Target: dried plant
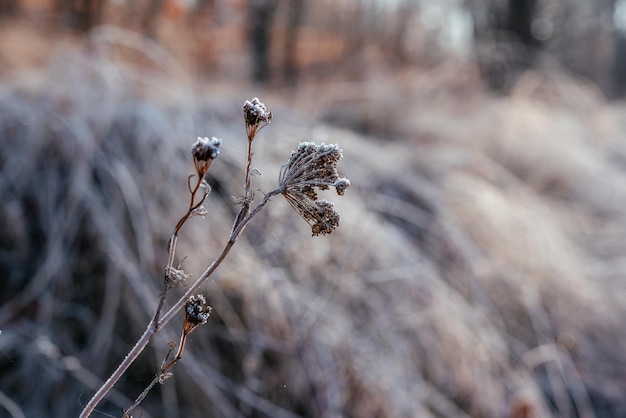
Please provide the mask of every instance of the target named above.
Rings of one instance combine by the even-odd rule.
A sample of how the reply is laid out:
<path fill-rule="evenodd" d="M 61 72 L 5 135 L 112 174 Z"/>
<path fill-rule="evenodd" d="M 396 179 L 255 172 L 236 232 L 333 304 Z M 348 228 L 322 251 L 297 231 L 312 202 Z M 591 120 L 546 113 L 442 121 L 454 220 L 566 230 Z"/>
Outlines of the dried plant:
<path fill-rule="evenodd" d="M 127 409 L 122 418 L 130 418 L 132 412 L 145 398 L 149 392 L 157 383 L 162 384 L 173 374 L 167 371 L 180 360 L 186 343 L 187 336 L 201 324 L 205 324 L 208 320 L 212 311 L 211 307 L 207 305 L 205 297 L 202 295 L 190 296 L 185 305 L 183 326 L 180 340 L 177 351 L 172 359 L 171 354 L 176 347 L 175 343 L 170 342 L 170 348 L 165 358 L 162 363 L 160 371 L 141 394 L 137 398 L 133 404 Z"/>
<path fill-rule="evenodd" d="M 191 149 L 196 174 L 188 176 L 187 185 L 190 196 L 188 210 L 177 223 L 168 245 L 168 259 L 164 274 L 163 288 L 155 314 L 143 334 L 118 367 L 87 404 L 80 416 L 88 417 L 145 348 L 155 334 L 181 310 L 185 310 L 179 346 L 172 342 L 159 371 L 151 382 L 126 411 L 124 417 L 129 418 L 132 411 L 139 405 L 154 386 L 165 382 L 172 374 L 169 370 L 181 359 L 188 335 L 200 325 L 207 322 L 212 311 L 203 295 L 196 295 L 197 290 L 213 273 L 226 257 L 239 236 L 251 220 L 269 201 L 272 196 L 283 194 L 292 207 L 305 219 L 312 229 L 313 235 L 328 234 L 338 227 L 340 218 L 332 203 L 324 199 L 318 199 L 317 190 L 326 190 L 334 186 L 339 195 L 343 195 L 350 183 L 348 179 L 338 177 L 337 165 L 343 154 L 337 145 L 317 144 L 303 141 L 280 170 L 279 186 L 266 194 L 252 210 L 254 195 L 251 190 L 252 143 L 259 130 L 271 122 L 272 114 L 257 97 L 244 103 L 243 109 L 248 141 L 245 175 L 244 194 L 240 202 L 242 207 L 235 219 L 229 238 L 222 251 L 203 273 L 169 309 L 165 314 L 161 315 L 168 292 L 175 284 L 182 283 L 190 276 L 174 264 L 178 236 L 185 223 L 193 216 L 206 216 L 207 212 L 202 205 L 212 190 L 205 179 L 212 162 L 219 156 L 222 140 L 217 138 L 199 137 Z"/>
<path fill-rule="evenodd" d="M 342 156 L 341 151 L 337 145 L 316 144 L 312 142 L 304 142 L 299 145 L 298 150 L 293 152 L 288 162 L 282 167 L 279 178 L 279 183 L 283 194 L 289 203 L 311 226 L 313 235 L 330 234 L 339 224 L 339 214 L 335 211 L 332 203 L 324 199 L 320 200 L 315 189 L 324 190 L 334 187 L 339 195 L 343 195 L 350 184 L 349 180 L 345 178 L 339 178 L 337 172 L 337 164 Z"/>
<path fill-rule="evenodd" d="M 271 122 L 273 116 L 271 112 L 267 111 L 266 107 L 256 96 L 254 99 L 245 101 L 243 106 L 244 116 L 244 120 L 246 125 L 246 129 L 249 143 L 252 141 L 260 129 L 267 125 Z"/>

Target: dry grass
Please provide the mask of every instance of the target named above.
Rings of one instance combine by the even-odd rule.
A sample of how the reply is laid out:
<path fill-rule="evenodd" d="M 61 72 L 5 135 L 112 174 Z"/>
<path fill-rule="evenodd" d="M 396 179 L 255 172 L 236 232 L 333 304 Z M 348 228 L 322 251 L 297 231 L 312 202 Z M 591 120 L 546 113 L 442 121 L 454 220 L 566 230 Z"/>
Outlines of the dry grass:
<path fill-rule="evenodd" d="M 604 104 L 588 87 L 559 84 L 565 80 L 525 79 L 510 99 L 487 98 L 475 85 L 436 71 L 436 77 L 406 76 L 396 95 L 364 99 L 363 120 L 384 107 L 396 119 L 368 127 L 396 139 L 367 138 L 290 111 L 290 103 L 276 96 L 265 100 L 275 113 L 274 123 L 257 138 L 256 163 L 263 176 L 254 179 L 261 190 L 274 188 L 280 165 L 301 139 L 339 143 L 344 151 L 343 171 L 353 186 L 337 204 L 343 224 L 330 236 L 319 240 L 285 202 L 278 199 L 251 224 L 234 251 L 205 290 L 215 311 L 208 324 L 191 335 L 185 355 L 170 379 L 144 401 L 143 417 L 463 417 L 624 416 L 625 358 L 623 254 L 626 250 L 626 172 L 624 168 L 623 110 Z M 228 236 L 237 207 L 230 204 L 244 182 L 245 132 L 239 111 L 244 98 L 209 91 L 202 95 L 160 65 L 128 66 L 96 48 L 61 56 L 34 88 L 4 87 L 0 93 L 1 246 L 0 263 L 0 406 L 28 416 L 74 416 L 141 333 L 155 309 L 170 233 L 186 204 L 185 179 L 192 171 L 188 148 L 198 134 L 224 137 L 222 155 L 211 168 L 212 193 L 206 203 L 210 216 L 184 229 L 177 254 L 185 254 L 184 270 L 199 274 Z M 154 376 L 170 341 L 177 341 L 177 325 L 161 333 L 94 416 L 118 415 Z M 331 106 L 332 95 L 311 95 L 295 102 L 312 112 Z"/>

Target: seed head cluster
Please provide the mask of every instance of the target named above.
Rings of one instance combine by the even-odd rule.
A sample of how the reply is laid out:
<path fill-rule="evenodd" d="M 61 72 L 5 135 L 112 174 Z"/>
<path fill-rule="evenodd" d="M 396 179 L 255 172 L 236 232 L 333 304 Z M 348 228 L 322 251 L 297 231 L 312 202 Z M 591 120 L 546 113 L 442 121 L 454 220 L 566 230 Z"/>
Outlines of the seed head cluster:
<path fill-rule="evenodd" d="M 334 186 L 339 196 L 343 195 L 351 182 L 346 178 L 338 178 L 337 165 L 342 156 L 342 152 L 337 145 L 317 144 L 313 142 L 302 142 L 296 151 L 292 152 L 290 159 L 280 170 L 279 183 L 283 194 L 290 204 L 311 227 L 314 236 L 328 234 L 332 232 L 339 224 L 340 216 L 334 209 L 333 203 L 327 200 L 318 198 L 317 190 L 326 190 Z"/>
<path fill-rule="evenodd" d="M 208 306 L 205 298 L 202 294 L 195 296 L 190 296 L 185 305 L 184 330 L 185 333 L 189 333 L 199 325 L 204 324 L 208 321 L 209 317 L 212 312 L 212 308 Z"/>
<path fill-rule="evenodd" d="M 196 169 L 199 175 L 203 177 L 206 173 L 212 161 L 218 157 L 220 152 L 219 149 L 223 140 L 215 137 L 207 138 L 209 137 L 198 137 L 197 141 L 193 145 L 191 151 Z"/>
<path fill-rule="evenodd" d="M 259 130 L 270 123 L 272 119 L 272 113 L 268 111 L 264 103 L 263 103 L 256 97 L 251 100 L 247 100 L 244 102 L 243 109 L 246 128 L 249 141 L 252 141 L 258 131 Z"/>
<path fill-rule="evenodd" d="M 185 274 L 184 270 L 172 267 L 167 267 L 165 273 L 165 277 L 168 282 L 168 287 L 177 284 L 184 284 L 185 280 L 192 276 L 189 274 Z"/>

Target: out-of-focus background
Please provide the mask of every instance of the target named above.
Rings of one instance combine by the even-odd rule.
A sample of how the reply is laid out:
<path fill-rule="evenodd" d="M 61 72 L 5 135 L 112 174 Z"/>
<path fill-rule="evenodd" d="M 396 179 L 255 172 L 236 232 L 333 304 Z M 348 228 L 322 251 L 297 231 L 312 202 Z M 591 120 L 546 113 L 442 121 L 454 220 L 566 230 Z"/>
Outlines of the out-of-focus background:
<path fill-rule="evenodd" d="M 246 144 L 241 105 L 257 95 L 275 115 L 255 140 L 256 196 L 275 187 L 279 168 L 301 140 L 339 144 L 344 153 L 339 172 L 353 182 L 345 197 L 331 197 L 343 218 L 337 232 L 317 238 L 282 198 L 274 198 L 251 224 L 219 270 L 202 290 L 215 310 L 208 323 L 194 331 L 172 377 L 150 393 L 135 417 L 599 417 L 626 417 L 626 113 L 626 1 L 620 0 L 318 0 L 54 0 L 1 0 L 0 13 L 0 417 L 71 417 L 77 414 L 141 334 L 153 314 L 162 283 L 168 239 L 188 203 L 187 176 L 194 173 L 189 151 L 197 136 L 223 137 L 222 155 L 210 168 L 206 219 L 194 218 L 182 231 L 176 262 L 196 278 L 223 247 L 238 208 L 232 199 L 242 194 Z M 176 318 L 159 334 L 93 416 L 119 416 L 155 375 L 172 341 L 178 341 L 182 318 Z M 185 290 L 173 288 L 168 303 Z"/>

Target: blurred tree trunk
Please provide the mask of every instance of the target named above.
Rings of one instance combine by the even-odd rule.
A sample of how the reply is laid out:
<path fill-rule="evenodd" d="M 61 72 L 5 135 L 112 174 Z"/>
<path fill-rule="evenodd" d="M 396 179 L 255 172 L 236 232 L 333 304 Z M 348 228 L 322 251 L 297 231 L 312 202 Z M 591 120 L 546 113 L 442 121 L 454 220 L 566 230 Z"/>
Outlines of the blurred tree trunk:
<path fill-rule="evenodd" d="M 292 86 L 296 84 L 298 74 L 297 61 L 297 49 L 298 37 L 304 14 L 305 4 L 305 0 L 290 0 L 289 5 L 288 18 L 285 37 L 283 70 L 284 80 L 287 85 Z"/>
<path fill-rule="evenodd" d="M 540 41 L 532 34 L 532 24 L 535 17 L 537 6 L 537 0 L 509 0 L 508 9 L 508 15 L 506 23 L 503 29 L 516 36 L 517 39 L 522 43 L 531 47 L 535 48 L 540 46 Z"/>
<path fill-rule="evenodd" d="M 148 3 L 147 8 L 142 16 L 141 22 L 141 26 L 143 34 L 151 38 L 156 38 L 156 20 L 163 8 L 164 0 L 149 0 Z"/>
<path fill-rule="evenodd" d="M 271 31 L 277 4 L 277 0 L 250 0 L 248 8 L 249 43 L 251 50 L 254 81 L 263 83 L 268 81 L 270 77 L 270 65 L 269 60 L 271 36 Z"/>
<path fill-rule="evenodd" d="M 18 0 L 0 0 L 0 16 L 12 16 L 16 15 L 19 8 L 19 5 Z"/>
<path fill-rule="evenodd" d="M 474 19 L 474 33 L 477 58 L 483 78 L 490 88 L 498 92 L 507 92 L 521 73 L 532 66 L 538 51 L 541 47 L 541 42 L 533 36 L 532 27 L 533 21 L 536 16 L 538 0 L 509 0 L 505 2 L 494 0 L 469 0 L 470 10 Z"/>
<path fill-rule="evenodd" d="M 419 6 L 419 0 L 403 0 L 398 7 L 397 12 L 397 22 L 395 30 L 393 34 L 392 44 L 394 55 L 403 63 L 407 63 L 409 59 L 406 46 L 406 40 L 408 29 L 409 31 L 411 21 L 418 12 Z"/>
<path fill-rule="evenodd" d="M 57 3 L 63 24 L 69 28 L 78 30 L 84 32 L 99 24 L 101 18 L 103 6 L 103 0 L 62 0 L 58 3 Z"/>
<path fill-rule="evenodd" d="M 477 60 L 486 83 L 495 91 L 506 92 L 514 84 L 519 75 L 529 68 L 541 69 L 555 68 L 555 62 L 560 69 L 593 81 L 608 95 L 612 96 L 618 79 L 623 70 L 616 68 L 616 45 L 618 41 L 614 30 L 613 17 L 616 0 L 509 0 L 505 2 L 498 0 L 466 0 L 465 4 L 473 17 Z"/>

